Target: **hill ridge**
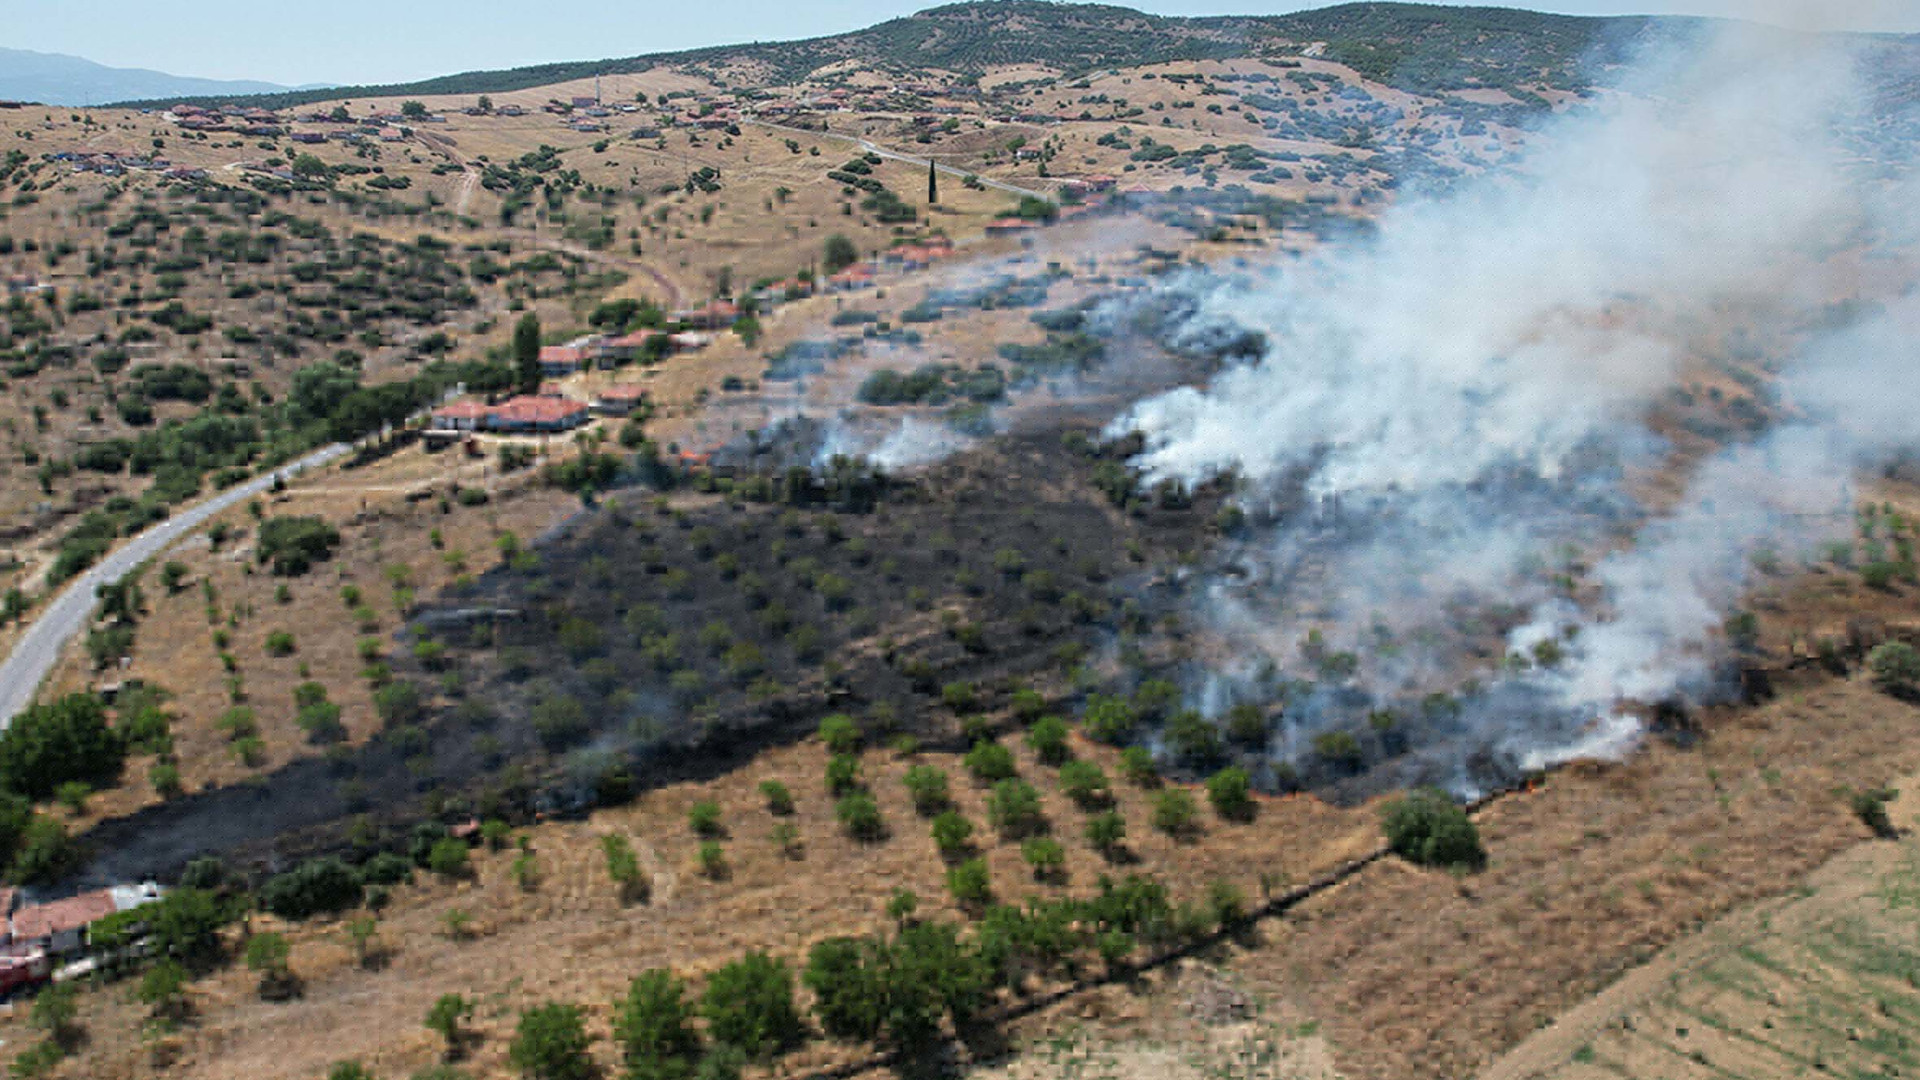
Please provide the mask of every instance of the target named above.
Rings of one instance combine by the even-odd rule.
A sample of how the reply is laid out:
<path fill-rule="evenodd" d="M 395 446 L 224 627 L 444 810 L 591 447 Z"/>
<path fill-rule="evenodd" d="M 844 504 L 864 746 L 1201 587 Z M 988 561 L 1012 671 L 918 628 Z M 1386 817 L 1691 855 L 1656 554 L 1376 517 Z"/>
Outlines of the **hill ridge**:
<path fill-rule="evenodd" d="M 730 62 L 762 67 L 772 83 L 791 83 L 828 64 L 852 59 L 882 71 L 940 70 L 973 77 L 996 65 L 1041 64 L 1073 75 L 1102 67 L 1293 54 L 1313 42 L 1326 43 L 1327 55 L 1389 85 L 1420 91 L 1529 84 L 1577 88 L 1588 83 L 1582 68 L 1591 57 L 1604 67 L 1618 62 L 1651 32 L 1684 33 L 1711 20 L 1677 16 L 1575 16 L 1497 7 L 1462 7 L 1409 3 L 1363 2 L 1280 15 L 1159 16 L 1116 5 L 1059 3 L 1047 0 L 966 0 L 927 9 L 847 33 L 781 42 L 753 42 L 598 60 L 568 61 L 451 74 L 414 82 L 340 87 L 321 90 L 177 99 L 203 104 L 218 101 L 283 108 L 342 98 L 500 93 L 604 75 L 636 74 L 663 66 L 708 67 Z M 129 106 L 169 105 L 174 99 L 152 99 L 118 103 Z M 1014 21 L 1028 33 L 1002 33 Z"/>

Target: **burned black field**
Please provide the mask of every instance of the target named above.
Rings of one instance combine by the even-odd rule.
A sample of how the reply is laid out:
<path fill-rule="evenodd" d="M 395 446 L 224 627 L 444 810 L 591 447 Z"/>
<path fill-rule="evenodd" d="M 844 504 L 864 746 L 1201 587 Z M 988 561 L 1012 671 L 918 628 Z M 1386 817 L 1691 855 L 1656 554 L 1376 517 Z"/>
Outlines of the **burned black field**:
<path fill-rule="evenodd" d="M 1137 641 L 1173 628 L 1136 601 L 1167 568 L 1199 558 L 1215 536 L 1218 496 L 1114 500 L 1121 450 L 1057 432 L 997 439 L 916 476 L 891 478 L 852 469 L 676 479 L 670 486 L 625 488 L 575 516 L 538 545 L 510 551 L 472 586 L 441 597 L 404 630 L 382 707 L 385 730 L 364 745 L 296 763 L 251 783 L 209 790 L 100 826 L 84 839 L 98 855 L 90 876 L 169 875 L 202 853 L 268 869 L 321 851 L 382 848 L 382 834 L 430 817 L 567 815 L 670 781 L 717 775 L 743 764 L 759 750 L 809 734 L 826 714 L 849 713 L 872 733 L 958 748 L 1005 719 L 1015 691 L 1032 688 L 1063 713 L 1081 693 L 1115 679 L 1115 655 L 1142 658 Z"/>

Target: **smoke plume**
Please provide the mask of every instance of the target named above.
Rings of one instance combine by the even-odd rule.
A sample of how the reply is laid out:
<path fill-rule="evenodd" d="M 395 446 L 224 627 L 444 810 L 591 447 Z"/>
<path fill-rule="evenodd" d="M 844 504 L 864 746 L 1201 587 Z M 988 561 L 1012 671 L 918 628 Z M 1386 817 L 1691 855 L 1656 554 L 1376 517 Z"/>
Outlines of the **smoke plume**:
<path fill-rule="evenodd" d="M 1640 730 L 1626 705 L 1713 694 L 1722 626 L 1762 554 L 1796 555 L 1852 527 L 1849 484 L 1856 470 L 1920 439 L 1900 372 L 1910 371 L 1920 310 L 1898 247 L 1914 238 L 1912 204 L 1856 54 L 1835 40 L 1736 25 L 1684 53 L 1647 58 L 1636 81 L 1560 119 L 1511 172 L 1482 176 L 1447 196 L 1402 198 L 1366 242 L 1336 246 L 1231 283 L 1200 275 L 1170 285 L 1193 301 L 1182 335 L 1259 330 L 1269 348 L 1211 381 L 1137 403 L 1111 430 L 1145 436 L 1136 464 L 1147 482 L 1233 478 L 1253 525 L 1232 554 L 1233 566 L 1198 589 L 1203 622 L 1220 640 L 1208 705 L 1269 692 L 1274 671 L 1313 678 L 1321 690 L 1290 705 L 1275 750 L 1295 754 L 1315 731 L 1462 684 L 1464 667 L 1479 666 L 1444 745 L 1427 751 L 1428 777 L 1471 789 L 1463 757 L 1488 751 L 1525 766 L 1625 748 Z M 1703 386 L 1724 406 L 1709 423 L 1694 395 Z"/>

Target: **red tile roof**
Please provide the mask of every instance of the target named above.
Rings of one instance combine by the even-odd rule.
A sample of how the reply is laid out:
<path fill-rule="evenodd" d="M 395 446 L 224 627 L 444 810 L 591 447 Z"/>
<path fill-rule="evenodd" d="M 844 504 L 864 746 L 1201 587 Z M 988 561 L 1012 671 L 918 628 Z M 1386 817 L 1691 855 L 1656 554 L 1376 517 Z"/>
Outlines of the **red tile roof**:
<path fill-rule="evenodd" d="M 117 907 L 109 891 L 102 890 L 81 894 L 62 900 L 25 908 L 15 913 L 11 920 L 14 937 L 29 940 L 50 937 L 57 933 L 81 929 L 116 912 Z"/>
<path fill-rule="evenodd" d="M 456 401 L 433 411 L 432 416 L 436 419 L 469 420 L 483 419 L 490 414 L 490 407 L 480 401 Z"/>
<path fill-rule="evenodd" d="M 502 423 L 534 425 L 559 423 L 583 415 L 587 408 L 583 403 L 565 398 L 523 395 L 510 399 L 493 408 L 493 418 Z"/>
<path fill-rule="evenodd" d="M 546 346 L 541 348 L 537 359 L 543 363 L 584 363 L 588 358 L 586 350 L 581 348 L 566 346 Z"/>
<path fill-rule="evenodd" d="M 617 385 L 606 388 L 598 395 L 601 400 L 616 401 L 642 401 L 648 397 L 648 393 L 644 388 L 628 385 Z"/>

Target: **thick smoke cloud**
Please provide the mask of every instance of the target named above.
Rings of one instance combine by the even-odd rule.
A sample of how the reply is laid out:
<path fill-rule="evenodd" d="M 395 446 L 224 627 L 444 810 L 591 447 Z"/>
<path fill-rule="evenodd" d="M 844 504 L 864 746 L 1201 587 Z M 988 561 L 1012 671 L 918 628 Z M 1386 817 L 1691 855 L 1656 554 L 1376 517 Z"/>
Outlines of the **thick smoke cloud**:
<path fill-rule="evenodd" d="M 1733 26 L 1687 54 L 1650 57 L 1627 91 L 1581 107 L 1545 133 L 1515 173 L 1486 176 L 1447 198 L 1402 200 L 1364 244 L 1337 246 L 1231 285 L 1199 277 L 1172 285 L 1198 301 L 1183 334 L 1214 335 L 1237 325 L 1265 333 L 1269 350 L 1212 381 L 1140 402 L 1111 429 L 1146 436 L 1136 463 L 1148 481 L 1235 477 L 1259 527 L 1237 554 L 1238 567 L 1201 589 L 1203 617 L 1223 643 L 1206 703 L 1227 701 L 1261 669 L 1324 675 L 1327 650 L 1352 650 L 1365 703 L 1375 707 L 1460 682 L 1462 665 L 1477 657 L 1486 690 L 1463 703 L 1456 737 L 1427 764 L 1435 778 L 1469 788 L 1458 759 L 1482 749 L 1533 765 L 1630 746 L 1639 727 L 1623 706 L 1711 693 L 1720 629 L 1763 549 L 1792 556 L 1851 527 L 1849 485 L 1855 470 L 1917 441 L 1909 380 L 1920 313 L 1893 245 L 1913 239 L 1913 206 L 1872 136 L 1870 73 L 1833 40 Z M 1739 367 L 1769 417 L 1710 453 L 1666 439 L 1654 418 L 1677 384 Z M 1285 754 L 1315 728 L 1354 720 L 1312 702 L 1293 708 L 1275 747 Z M 1554 659 L 1521 672 L 1503 658 L 1546 643 Z M 1659 479 L 1678 470 L 1687 478 L 1677 491 Z"/>

